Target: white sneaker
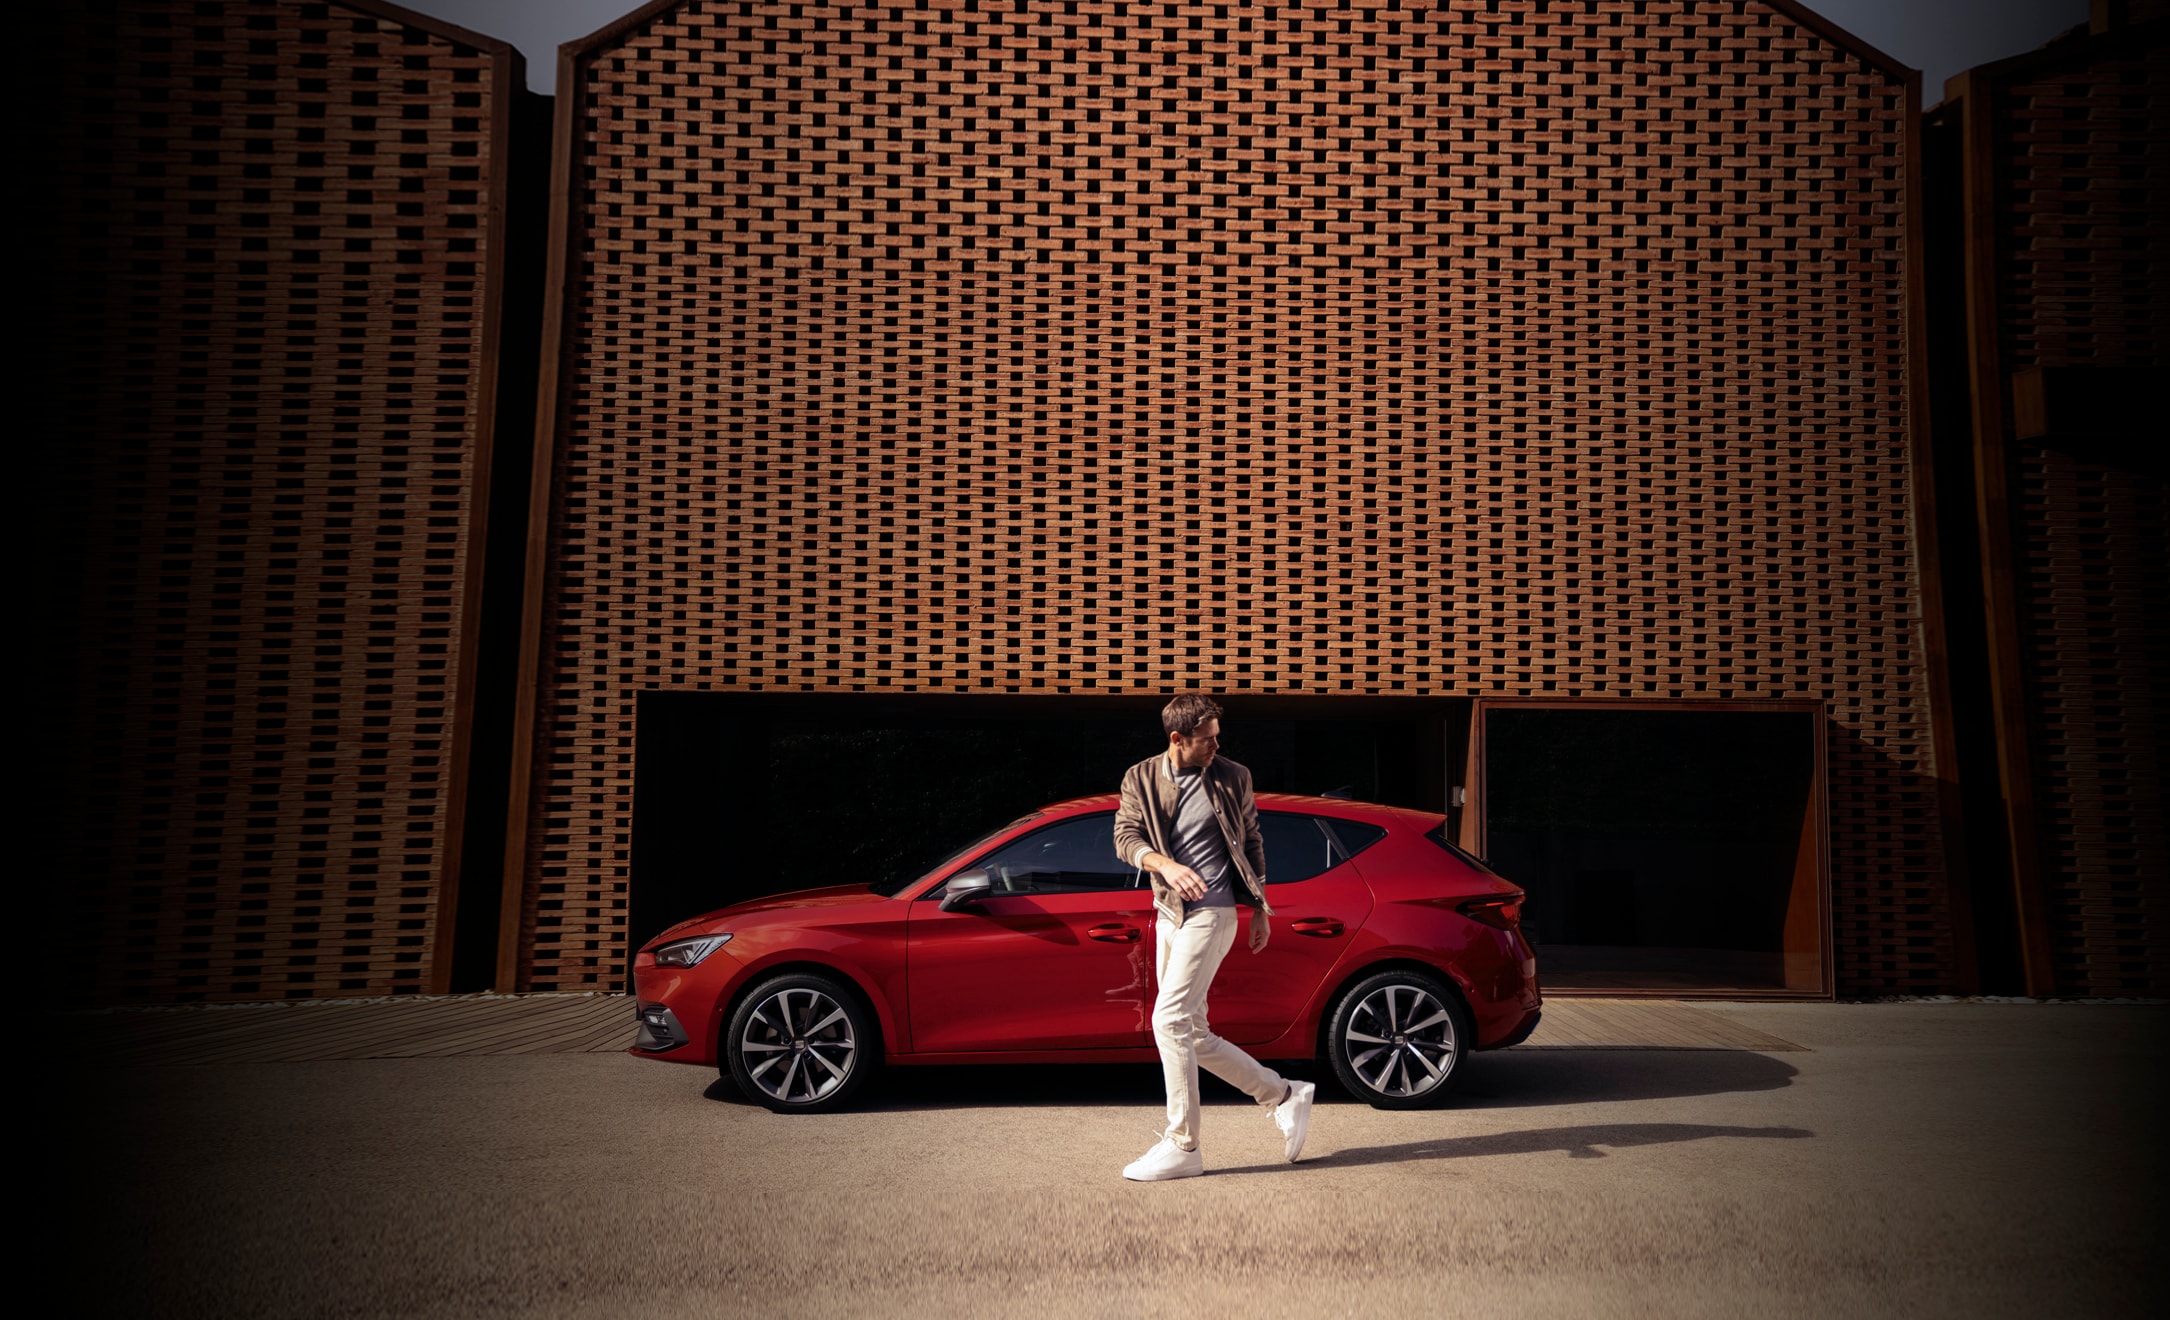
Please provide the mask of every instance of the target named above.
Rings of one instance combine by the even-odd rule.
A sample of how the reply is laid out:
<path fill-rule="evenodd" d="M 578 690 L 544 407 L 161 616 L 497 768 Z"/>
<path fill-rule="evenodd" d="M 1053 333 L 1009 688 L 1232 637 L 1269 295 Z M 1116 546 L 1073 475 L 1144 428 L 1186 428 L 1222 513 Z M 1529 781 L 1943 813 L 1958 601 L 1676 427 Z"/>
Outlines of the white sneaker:
<path fill-rule="evenodd" d="M 1165 1137 L 1141 1157 L 1124 1168 L 1123 1177 L 1136 1181 L 1155 1181 L 1197 1176 L 1204 1174 L 1202 1151 L 1197 1150 L 1184 1151 Z"/>
<path fill-rule="evenodd" d="M 1297 1162 L 1304 1144 L 1316 1088 L 1313 1082 L 1291 1081 L 1289 1095 L 1273 1111 L 1274 1122 L 1284 1135 L 1286 1158 L 1289 1162 Z"/>

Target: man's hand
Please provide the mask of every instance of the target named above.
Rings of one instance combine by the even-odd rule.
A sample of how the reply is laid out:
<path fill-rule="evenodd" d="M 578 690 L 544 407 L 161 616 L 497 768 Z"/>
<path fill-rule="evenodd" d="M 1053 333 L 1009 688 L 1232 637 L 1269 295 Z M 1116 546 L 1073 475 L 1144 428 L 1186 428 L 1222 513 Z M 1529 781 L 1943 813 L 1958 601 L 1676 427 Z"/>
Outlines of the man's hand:
<path fill-rule="evenodd" d="M 1194 901 L 1203 897 L 1206 892 L 1205 881 L 1191 868 L 1154 852 L 1146 860 L 1176 892 L 1185 901 Z"/>
<path fill-rule="evenodd" d="M 1251 914 L 1249 940 L 1249 949 L 1254 954 L 1263 951 L 1268 944 L 1270 933 L 1270 920 L 1267 913 L 1261 909 L 1253 908 Z"/>

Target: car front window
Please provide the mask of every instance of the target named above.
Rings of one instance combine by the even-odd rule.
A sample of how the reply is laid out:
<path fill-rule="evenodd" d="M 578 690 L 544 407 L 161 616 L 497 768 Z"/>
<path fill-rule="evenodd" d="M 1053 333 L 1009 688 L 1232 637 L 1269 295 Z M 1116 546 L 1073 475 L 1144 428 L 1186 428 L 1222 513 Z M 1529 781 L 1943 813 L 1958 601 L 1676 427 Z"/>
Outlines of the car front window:
<path fill-rule="evenodd" d="M 1101 812 L 1059 821 L 1002 847 L 980 864 L 994 879 L 996 893 L 1071 893 L 1134 888 L 1139 882 L 1137 871 L 1123 864 L 1113 847 L 1113 813 Z"/>
<path fill-rule="evenodd" d="M 963 857 L 979 849 L 992 840 L 1038 817 L 1040 813 L 1033 812 L 1010 821 L 951 851 L 913 877 L 871 885 L 873 892 L 884 897 L 893 897 L 916 883 L 930 878 L 944 870 Z"/>

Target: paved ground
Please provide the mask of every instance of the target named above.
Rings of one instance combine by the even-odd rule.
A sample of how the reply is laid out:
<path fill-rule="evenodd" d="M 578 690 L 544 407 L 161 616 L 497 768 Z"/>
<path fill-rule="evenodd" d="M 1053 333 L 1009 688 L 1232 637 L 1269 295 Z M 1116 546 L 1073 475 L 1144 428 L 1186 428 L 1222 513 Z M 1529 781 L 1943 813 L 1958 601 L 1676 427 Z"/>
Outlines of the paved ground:
<path fill-rule="evenodd" d="M 1225 1089 L 1206 1116 L 1209 1177 L 1169 1185 L 1129 1185 L 1116 1172 L 1152 1140 L 1159 1081 L 1153 1068 L 899 1070 L 863 1112 L 788 1119 L 746 1106 L 705 1072 L 592 1052 L 141 1066 L 124 1058 L 68 1065 L 54 1155 L 65 1178 L 42 1219 L 88 1268 L 49 1273 L 70 1280 L 73 1312 L 172 1316 L 782 1314 L 1334 1315 L 1349 1314 L 2142 1316 L 2169 1313 L 2162 1255 L 2170 1008 L 2096 1005 L 1698 1005 L 1695 1009 L 1806 1048 L 1798 1051 L 1553 1049 L 1478 1056 L 1453 1107 L 1415 1114 L 1322 1102 L 1305 1162 L 1283 1165 L 1268 1121 Z"/>
<path fill-rule="evenodd" d="M 137 1065 L 194 1065 L 507 1054 L 623 1053 L 635 1040 L 633 1001 L 625 995 L 545 994 L 512 996 L 486 995 L 288 1002 L 118 1010 L 64 1015 L 71 1057 L 123 1054 Z M 1555 997 L 1525 1048 L 1626 1048 L 1792 1050 L 1796 1045 L 1685 1003 L 1652 1000 Z"/>

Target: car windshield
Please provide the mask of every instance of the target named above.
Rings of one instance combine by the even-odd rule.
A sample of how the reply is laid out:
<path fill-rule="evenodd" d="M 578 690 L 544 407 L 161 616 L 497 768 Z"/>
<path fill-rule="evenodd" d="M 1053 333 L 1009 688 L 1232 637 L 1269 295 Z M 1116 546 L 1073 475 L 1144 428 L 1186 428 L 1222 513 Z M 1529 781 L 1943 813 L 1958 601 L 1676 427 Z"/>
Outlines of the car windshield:
<path fill-rule="evenodd" d="M 997 837 L 1037 817 L 1042 813 L 1032 812 L 998 827 L 949 852 L 915 875 L 871 885 L 873 892 L 884 897 L 892 897 L 919 881 L 931 877 L 966 855 L 980 848 Z"/>

